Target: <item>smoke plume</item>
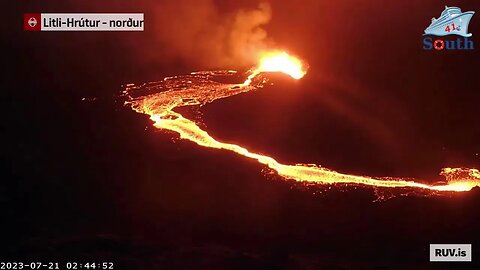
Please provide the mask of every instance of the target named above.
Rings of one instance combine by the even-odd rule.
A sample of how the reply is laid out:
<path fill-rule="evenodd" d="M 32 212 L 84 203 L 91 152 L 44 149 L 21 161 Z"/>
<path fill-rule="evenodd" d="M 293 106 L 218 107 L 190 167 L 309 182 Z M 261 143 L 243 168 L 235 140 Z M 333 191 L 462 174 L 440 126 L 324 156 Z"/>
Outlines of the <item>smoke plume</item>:
<path fill-rule="evenodd" d="M 255 63 L 259 52 L 267 48 L 271 43 L 267 37 L 267 33 L 262 27 L 271 20 L 271 9 L 269 4 L 265 2 L 260 3 L 256 8 L 238 10 L 231 12 L 220 12 L 218 7 L 214 4 L 213 0 L 178 0 L 173 3 L 164 5 L 157 9 L 154 29 L 162 50 L 166 50 L 169 57 L 174 57 L 192 64 L 207 67 L 233 67 L 246 66 Z"/>

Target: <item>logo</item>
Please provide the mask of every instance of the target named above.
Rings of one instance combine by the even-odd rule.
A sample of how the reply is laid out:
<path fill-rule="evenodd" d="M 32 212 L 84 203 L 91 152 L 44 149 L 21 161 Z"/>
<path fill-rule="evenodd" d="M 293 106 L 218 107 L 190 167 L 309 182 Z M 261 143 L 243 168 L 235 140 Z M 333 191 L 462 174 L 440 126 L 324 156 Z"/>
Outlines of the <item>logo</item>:
<path fill-rule="evenodd" d="M 430 262 L 470 262 L 472 261 L 472 244 L 430 244 Z"/>
<path fill-rule="evenodd" d="M 423 39 L 423 50 L 431 50 L 433 49 L 439 51 L 446 49 L 447 50 L 473 50 L 474 48 L 473 40 L 469 38 L 473 35 L 468 32 L 469 23 L 475 12 L 471 11 L 462 12 L 460 8 L 456 7 L 447 7 L 447 5 L 438 18 L 432 18 L 429 26 L 424 31 L 423 36 L 428 36 Z M 446 38 L 434 38 L 430 36 L 442 37 Z M 454 39 L 447 36 L 454 36 L 457 38 Z"/>
<path fill-rule="evenodd" d="M 41 14 L 35 13 L 37 14 L 24 14 L 24 30 L 27 31 L 40 31 L 41 29 Z"/>
<path fill-rule="evenodd" d="M 29 26 L 31 27 L 35 27 L 37 23 L 37 20 L 33 17 L 31 17 L 28 21 Z"/>

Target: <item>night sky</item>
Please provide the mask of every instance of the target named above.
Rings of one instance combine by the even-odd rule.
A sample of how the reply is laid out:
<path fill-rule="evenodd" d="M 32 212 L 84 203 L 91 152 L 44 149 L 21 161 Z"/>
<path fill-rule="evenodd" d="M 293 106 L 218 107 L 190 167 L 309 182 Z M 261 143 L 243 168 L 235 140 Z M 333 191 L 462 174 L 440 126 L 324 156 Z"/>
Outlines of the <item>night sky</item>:
<path fill-rule="evenodd" d="M 124 84 L 160 80 L 166 76 L 208 69 L 249 69 L 248 60 L 231 63 L 223 59 L 230 51 L 216 51 L 204 46 L 216 38 L 222 22 L 240 10 L 256 9 L 258 1 L 106 1 L 90 3 L 69 0 L 14 3 L 6 7 L 2 27 L 3 68 L 2 73 L 3 145 L 0 190 L 2 219 L 0 260 L 115 261 L 115 269 L 478 269 L 480 254 L 480 192 L 478 188 L 465 193 L 434 197 L 400 196 L 376 202 L 378 190 L 367 187 L 308 187 L 265 174 L 263 165 L 228 152 L 202 148 L 190 142 L 177 140 L 177 135 L 156 130 L 148 118 L 124 107 L 120 92 Z M 436 181 L 443 166 L 480 168 L 480 78 L 478 74 L 480 61 L 480 19 L 474 14 L 469 28 L 476 49 L 468 51 L 427 51 L 422 48 L 423 32 L 432 17 L 438 17 L 446 5 L 479 12 L 480 6 L 470 1 L 402 1 L 383 3 L 374 0 L 301 1 L 270 1 L 271 19 L 265 26 L 269 44 L 292 52 L 309 63 L 309 72 L 302 80 L 294 81 L 284 75 L 270 75 L 273 86 L 211 103 L 201 108 L 203 124 L 214 138 L 243 145 L 253 151 L 268 154 L 283 163 L 315 163 L 344 173 L 422 178 Z M 145 12 L 145 32 L 23 32 L 23 12 Z M 472 243 L 473 263 L 429 263 L 427 246 L 431 243 Z M 195 25 L 218 27 L 203 40 L 189 34 Z M 178 25 L 183 33 L 171 32 Z"/>

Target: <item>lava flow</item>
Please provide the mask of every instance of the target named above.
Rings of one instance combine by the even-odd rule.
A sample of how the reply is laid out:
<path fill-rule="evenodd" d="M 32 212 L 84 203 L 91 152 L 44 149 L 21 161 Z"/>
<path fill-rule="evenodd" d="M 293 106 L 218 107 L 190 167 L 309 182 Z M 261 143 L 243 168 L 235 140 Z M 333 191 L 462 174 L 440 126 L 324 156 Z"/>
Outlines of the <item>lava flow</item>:
<path fill-rule="evenodd" d="M 237 71 L 211 71 L 195 72 L 188 75 L 167 77 L 160 81 L 138 85 L 129 84 L 123 93 L 127 98 L 126 105 L 130 106 L 136 112 L 149 115 L 156 128 L 173 131 L 179 134 L 180 138 L 194 142 L 200 146 L 217 149 L 224 149 L 255 160 L 275 171 L 282 177 L 298 181 L 322 184 L 334 184 L 339 183 L 394 188 L 416 188 L 435 191 L 469 191 L 475 187 L 480 186 L 480 173 L 479 169 L 459 168 L 444 168 L 441 173 L 445 178 L 445 183 L 438 185 L 431 185 L 423 181 L 413 180 L 400 178 L 360 176 L 344 174 L 316 165 L 308 164 L 299 164 L 291 165 L 281 164 L 271 157 L 252 152 L 241 146 L 216 140 L 203 130 L 193 121 L 186 118 L 179 113 L 174 111 L 175 108 L 186 106 L 201 106 L 219 99 L 262 88 L 267 80 L 261 73 L 266 72 L 279 72 L 286 73 L 294 79 L 301 79 L 306 73 L 305 64 L 300 60 L 283 52 L 272 52 L 263 54 L 258 65 L 250 71 L 250 74 L 244 83 L 234 84 L 221 83 L 214 80 L 221 77 L 230 76 L 236 76 Z"/>

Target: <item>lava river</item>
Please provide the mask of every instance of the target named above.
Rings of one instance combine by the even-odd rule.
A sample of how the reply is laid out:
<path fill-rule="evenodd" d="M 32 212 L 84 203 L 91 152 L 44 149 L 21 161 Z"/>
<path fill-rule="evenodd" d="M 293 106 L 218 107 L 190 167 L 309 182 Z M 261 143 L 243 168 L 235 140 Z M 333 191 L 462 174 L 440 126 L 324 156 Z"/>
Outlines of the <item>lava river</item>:
<path fill-rule="evenodd" d="M 338 183 L 391 188 L 409 188 L 427 190 L 438 192 L 457 192 L 468 191 L 475 187 L 480 186 L 480 173 L 478 169 L 464 168 L 443 168 L 441 174 L 446 178 L 442 184 L 430 185 L 427 181 L 388 177 L 375 177 L 344 174 L 313 164 L 281 164 L 271 157 L 252 152 L 239 145 L 219 141 L 212 137 L 195 122 L 174 111 L 175 108 L 186 106 L 200 106 L 221 99 L 262 88 L 267 81 L 261 72 L 282 72 L 288 74 L 294 79 L 300 79 L 306 74 L 306 68 L 300 60 L 285 53 L 284 52 L 268 54 L 261 58 L 257 67 L 249 71 L 249 76 L 245 82 L 236 84 L 222 83 L 218 82 L 218 78 L 238 76 L 237 71 L 214 71 L 194 72 L 187 75 L 167 77 L 160 81 L 136 85 L 130 84 L 125 88 L 124 93 L 127 99 L 125 104 L 137 112 L 149 115 L 156 128 L 175 132 L 179 134 L 180 138 L 191 141 L 203 147 L 228 150 L 248 158 L 254 159 L 263 164 L 285 178 L 303 182 L 322 184 L 334 184 Z"/>

